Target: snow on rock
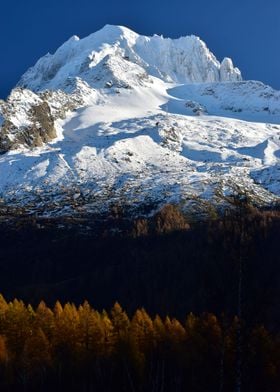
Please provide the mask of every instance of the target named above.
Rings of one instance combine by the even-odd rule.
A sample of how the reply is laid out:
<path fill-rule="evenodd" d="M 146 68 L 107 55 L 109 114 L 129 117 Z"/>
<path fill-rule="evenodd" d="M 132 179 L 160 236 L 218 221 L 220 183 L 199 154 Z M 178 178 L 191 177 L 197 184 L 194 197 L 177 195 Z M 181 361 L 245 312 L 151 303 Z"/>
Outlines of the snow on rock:
<path fill-rule="evenodd" d="M 280 196 L 280 93 L 257 81 L 242 81 L 240 72 L 227 57 L 220 63 L 199 38 L 194 36 L 178 38 L 174 40 L 157 36 L 149 37 L 141 36 L 124 27 L 106 25 L 103 29 L 83 39 L 73 36 L 52 55 L 46 55 L 24 74 L 17 87 L 6 101 L 0 101 L 0 152 L 7 152 L 0 156 L 0 198 L 13 205 L 20 205 L 44 214 L 62 214 L 75 211 L 83 212 L 107 210 L 113 203 L 131 205 L 134 209 L 143 204 L 154 203 L 180 202 L 187 209 L 195 199 L 221 203 L 224 194 L 246 191 L 255 201 L 261 204 L 278 201 Z"/>
<path fill-rule="evenodd" d="M 235 117 L 254 121 L 255 120 L 270 122 L 279 122 L 280 118 L 280 92 L 276 91 L 260 82 L 256 81 L 241 81 L 237 82 L 230 82 L 178 85 L 169 89 L 168 93 L 176 99 L 171 100 L 169 107 L 169 111 L 180 114 L 187 114 L 184 106 L 188 107 L 190 102 L 194 102 L 204 108 L 204 111 L 211 115 L 217 115 L 229 117 Z"/>
<path fill-rule="evenodd" d="M 12 91 L 6 102 L 1 105 L 1 113 L 3 117 L 0 130 L 0 152 L 5 152 L 13 148 L 42 146 L 44 142 L 48 142 L 57 136 L 50 108 L 47 102 L 42 100 L 38 95 L 29 90 L 18 88 Z"/>
<path fill-rule="evenodd" d="M 135 64 L 131 66 L 132 72 L 139 73 L 140 78 L 144 71 L 165 81 L 180 83 L 201 82 L 236 81 L 241 79 L 241 72 L 233 66 L 231 59 L 225 59 L 221 64 L 206 46 L 204 42 L 195 36 L 182 37 L 178 39 L 164 38 L 156 35 L 152 37 L 141 36 L 125 27 L 106 25 L 103 29 L 83 39 L 74 36 L 65 43 L 52 55 L 48 54 L 40 59 L 37 63 L 24 74 L 19 82 L 20 86 L 36 91 L 47 89 L 64 89 L 68 78 L 78 77 L 90 84 L 95 81 L 95 77 L 100 77 L 100 69 L 105 59 L 111 58 L 115 60 L 110 69 L 115 73 L 119 73 L 121 77 L 125 77 L 123 66 L 129 68 L 128 63 L 120 60 L 122 59 Z M 136 65 L 141 68 L 137 69 Z M 106 77 L 106 74 L 101 76 Z"/>
<path fill-rule="evenodd" d="M 226 57 L 227 58 L 224 58 L 220 66 L 220 81 L 222 82 L 226 82 L 226 81 L 230 82 L 233 81 L 237 81 L 242 79 L 241 74 L 238 68 L 234 67 L 231 59 Z"/>

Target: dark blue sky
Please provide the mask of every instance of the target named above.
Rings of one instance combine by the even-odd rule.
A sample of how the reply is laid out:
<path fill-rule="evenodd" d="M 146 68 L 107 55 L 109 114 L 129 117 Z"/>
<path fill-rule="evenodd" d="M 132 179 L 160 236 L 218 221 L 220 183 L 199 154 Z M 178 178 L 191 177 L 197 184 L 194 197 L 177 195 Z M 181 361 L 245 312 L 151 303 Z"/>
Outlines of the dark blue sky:
<path fill-rule="evenodd" d="M 76 34 L 83 37 L 97 30 L 107 23 L 125 25 L 142 34 L 151 35 L 155 33 L 171 37 L 176 37 L 189 34 L 196 34 L 206 41 L 208 46 L 220 60 L 225 56 L 232 57 L 236 66 L 240 68 L 245 79 L 257 79 L 269 84 L 276 88 L 280 89 L 280 0 L 145 0 L 139 1 L 129 0 L 50 0 L 46 1 L 38 0 L 10 0 L 1 3 L 0 42 L 1 46 L 0 81 L 0 97 L 4 97 L 15 84 L 23 72 L 45 53 L 53 51 L 72 35 Z"/>

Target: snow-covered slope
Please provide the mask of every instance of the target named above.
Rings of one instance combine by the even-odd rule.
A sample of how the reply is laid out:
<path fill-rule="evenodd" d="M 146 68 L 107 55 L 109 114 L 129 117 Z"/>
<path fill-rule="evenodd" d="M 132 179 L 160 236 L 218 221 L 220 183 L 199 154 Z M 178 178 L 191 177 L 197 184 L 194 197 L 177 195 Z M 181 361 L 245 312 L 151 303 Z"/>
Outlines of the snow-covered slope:
<path fill-rule="evenodd" d="M 6 102 L 0 102 L 0 150 L 5 153 L 0 156 L 0 196 L 4 203 L 19 204 L 37 213 L 66 213 L 74 210 L 79 213 L 109 208 L 114 204 L 123 204 L 138 208 L 144 204 L 175 202 L 189 208 L 194 201 L 220 203 L 224 195 L 244 191 L 258 203 L 270 203 L 279 199 L 280 190 L 280 93 L 259 82 L 242 81 L 240 71 L 232 65 L 232 61 L 227 58 L 220 63 L 199 38 L 193 36 L 170 40 L 158 36 L 150 37 L 141 36 L 126 28 L 108 25 L 85 39 L 71 38 L 52 55 L 46 55 L 24 74 L 19 83 Z"/>

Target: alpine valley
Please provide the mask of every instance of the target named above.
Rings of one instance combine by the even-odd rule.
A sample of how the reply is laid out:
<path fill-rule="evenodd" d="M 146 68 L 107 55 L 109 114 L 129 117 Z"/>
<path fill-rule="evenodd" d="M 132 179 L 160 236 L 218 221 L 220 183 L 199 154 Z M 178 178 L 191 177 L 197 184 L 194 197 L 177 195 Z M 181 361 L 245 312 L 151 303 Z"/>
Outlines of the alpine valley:
<path fill-rule="evenodd" d="M 23 75 L 6 100 L 0 102 L 0 197 L 2 210 L 19 208 L 26 213 L 44 217 L 107 212 L 114 206 L 124 207 L 134 215 L 149 214 L 165 204 L 178 204 L 183 211 L 205 213 L 210 203 L 218 208 L 223 207 L 231 196 L 245 194 L 257 206 L 273 205 L 280 199 L 280 93 L 258 81 L 243 81 L 240 70 L 234 67 L 231 59 L 226 58 L 219 62 L 202 40 L 194 35 L 173 39 L 155 35 L 151 37 L 141 36 L 125 27 L 107 25 L 100 30 L 83 39 L 73 36 L 52 54 L 45 55 Z"/>

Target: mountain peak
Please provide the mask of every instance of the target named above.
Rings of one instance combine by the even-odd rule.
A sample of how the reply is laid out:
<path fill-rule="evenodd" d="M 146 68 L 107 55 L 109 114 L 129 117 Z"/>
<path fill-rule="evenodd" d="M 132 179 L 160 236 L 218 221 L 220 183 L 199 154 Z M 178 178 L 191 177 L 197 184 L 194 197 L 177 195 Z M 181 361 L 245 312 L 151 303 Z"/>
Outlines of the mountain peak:
<path fill-rule="evenodd" d="M 166 38 L 156 35 L 150 37 L 142 36 L 123 26 L 105 25 L 102 29 L 82 39 L 74 36 L 67 41 L 52 55 L 44 56 L 31 68 L 23 75 L 18 85 L 36 91 L 59 89 L 65 90 L 69 78 L 80 78 L 94 88 L 95 68 L 107 55 L 114 55 L 129 61 L 143 68 L 143 72 L 147 72 L 151 75 L 163 80 L 175 83 L 197 83 L 241 80 L 241 72 L 233 66 L 231 60 L 227 58 L 221 65 L 202 40 L 195 36 L 188 36 L 175 39 Z"/>
<path fill-rule="evenodd" d="M 105 24 L 101 29 L 96 32 L 104 32 L 113 33 L 114 31 L 115 35 L 117 33 L 125 35 L 127 34 L 127 35 L 131 34 L 132 35 L 139 35 L 136 33 L 131 29 L 125 26 L 119 25 Z M 94 32 L 93 34 L 95 34 Z"/>

